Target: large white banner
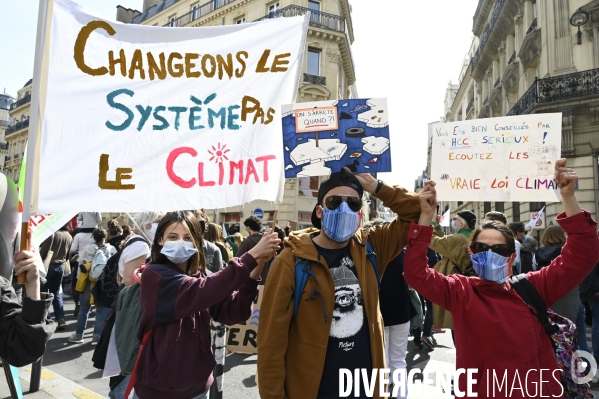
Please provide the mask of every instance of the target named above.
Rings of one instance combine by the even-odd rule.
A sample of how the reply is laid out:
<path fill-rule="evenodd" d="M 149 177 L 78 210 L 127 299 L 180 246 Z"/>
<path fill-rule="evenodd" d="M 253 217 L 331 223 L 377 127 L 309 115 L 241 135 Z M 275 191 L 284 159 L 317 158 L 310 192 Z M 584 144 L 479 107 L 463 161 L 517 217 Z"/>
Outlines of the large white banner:
<path fill-rule="evenodd" d="M 438 199 L 445 201 L 537 201 L 554 202 L 558 201 L 554 176 L 554 167 L 561 154 L 561 136 L 562 118 L 560 113 L 555 114 L 538 114 L 464 121 L 437 124 L 433 127 L 431 177 L 437 184 Z"/>
<path fill-rule="evenodd" d="M 309 17 L 277 18 L 257 23 L 197 28 L 164 28 L 116 23 L 97 16 L 68 0 L 55 0 L 51 28 L 48 81 L 41 137 L 39 188 L 38 213 L 78 211 L 113 211 L 172 210 L 229 207 L 257 199 L 281 201 L 284 175 L 280 105 L 295 101 Z"/>

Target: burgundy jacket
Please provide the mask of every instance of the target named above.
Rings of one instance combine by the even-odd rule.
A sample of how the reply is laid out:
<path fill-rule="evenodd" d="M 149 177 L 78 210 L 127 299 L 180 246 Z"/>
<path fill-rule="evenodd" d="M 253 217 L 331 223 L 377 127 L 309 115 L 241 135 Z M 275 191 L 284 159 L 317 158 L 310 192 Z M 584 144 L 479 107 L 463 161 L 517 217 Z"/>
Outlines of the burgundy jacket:
<path fill-rule="evenodd" d="M 225 269 L 207 277 L 199 273 L 194 276 L 185 275 L 175 264 L 149 264 L 142 274 L 141 295 L 142 316 L 138 336 L 140 343 L 145 333 L 151 329 L 152 333 L 139 356 L 137 370 L 137 380 L 134 388 L 139 397 L 145 399 L 185 399 L 197 396 L 208 390 L 213 381 L 212 370 L 216 364 L 211 345 L 210 324 L 211 318 L 224 324 L 230 325 L 246 321 L 251 315 L 253 302 L 258 292 L 258 281 L 249 278 L 249 273 L 258 265 L 250 253 L 238 258 L 233 258 Z"/>
<path fill-rule="evenodd" d="M 478 397 L 511 398 L 540 397 L 540 388 L 544 396 L 562 398 L 559 373 L 552 374 L 558 367 L 549 337 L 540 322 L 510 285 L 506 282 L 506 287 L 477 277 L 467 277 L 460 275 L 445 276 L 428 267 L 426 255 L 433 231 L 431 227 L 425 227 L 412 223 L 404 263 L 404 275 L 407 283 L 422 295 L 451 312 L 453 319 L 457 354 L 456 369 L 477 369 L 473 391 L 478 393 Z M 568 218 L 563 212 L 555 219 L 567 234 L 567 241 L 560 255 L 548 267 L 526 274 L 548 307 L 549 307 L 579 284 L 590 272 L 599 259 L 599 240 L 596 230 L 597 224 L 588 212 L 583 212 Z M 457 385 L 461 392 L 466 392 L 466 378 L 461 374 Z M 497 381 L 493 395 L 494 371 Z M 502 383 L 505 374 L 507 381 Z M 503 390 L 498 388 L 503 383 Z"/>

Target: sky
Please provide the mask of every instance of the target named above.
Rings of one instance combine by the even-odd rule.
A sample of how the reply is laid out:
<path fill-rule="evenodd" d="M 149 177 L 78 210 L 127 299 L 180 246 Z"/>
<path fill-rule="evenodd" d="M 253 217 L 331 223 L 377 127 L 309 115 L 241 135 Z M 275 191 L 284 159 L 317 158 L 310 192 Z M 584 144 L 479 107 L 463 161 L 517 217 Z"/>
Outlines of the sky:
<path fill-rule="evenodd" d="M 424 2 L 417 0 L 350 0 L 355 40 L 352 49 L 354 60 L 358 93 L 361 98 L 388 98 L 390 117 L 391 147 L 393 157 L 392 172 L 379 175 L 385 182 L 402 185 L 411 191 L 414 187 L 414 181 L 426 167 L 428 123 L 438 121 L 443 114 L 443 102 L 447 86 L 450 81 L 457 82 L 461 67 L 472 40 L 472 18 L 479 0 L 431 0 Z M 2 39 L 3 55 L 0 64 L 0 88 L 16 98 L 17 91 L 32 77 L 37 19 L 38 0 L 22 0 L 14 1 L 2 0 L 0 4 L 0 35 Z M 80 4 L 110 19 L 115 19 L 117 5 L 140 10 L 144 0 L 74 0 Z"/>

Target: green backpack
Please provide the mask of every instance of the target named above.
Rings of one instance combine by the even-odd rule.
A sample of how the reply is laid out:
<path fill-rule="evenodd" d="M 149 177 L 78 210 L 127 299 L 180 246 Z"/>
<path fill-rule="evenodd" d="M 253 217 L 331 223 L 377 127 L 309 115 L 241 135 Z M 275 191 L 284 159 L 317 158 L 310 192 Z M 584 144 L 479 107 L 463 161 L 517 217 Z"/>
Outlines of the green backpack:
<path fill-rule="evenodd" d="M 139 352 L 140 344 L 138 337 L 138 332 L 142 314 L 141 301 L 141 285 L 135 277 L 135 282 L 131 285 L 122 289 L 118 294 L 116 310 L 115 329 L 115 339 L 119 362 L 121 369 L 121 373 L 125 375 L 130 375 L 133 370 Z"/>

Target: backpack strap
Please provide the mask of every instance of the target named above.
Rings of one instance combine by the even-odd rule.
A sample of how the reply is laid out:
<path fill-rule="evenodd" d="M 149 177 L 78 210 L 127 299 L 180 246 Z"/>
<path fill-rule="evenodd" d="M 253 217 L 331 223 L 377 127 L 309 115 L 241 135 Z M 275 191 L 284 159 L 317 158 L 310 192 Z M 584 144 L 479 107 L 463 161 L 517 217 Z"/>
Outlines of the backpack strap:
<path fill-rule="evenodd" d="M 525 303 L 533 307 L 536 311 L 535 315 L 543 326 L 546 332 L 551 336 L 559 331 L 559 327 L 550 321 L 547 311 L 547 308 L 543 300 L 534 286 L 527 278 L 526 274 L 521 274 L 519 275 L 510 277 L 509 282 Z"/>
<path fill-rule="evenodd" d="M 375 274 L 377 279 L 378 289 L 380 293 L 380 287 L 381 281 L 380 274 L 376 257 L 376 254 L 370 241 L 367 241 L 366 248 L 366 255 L 367 257 L 370 261 L 374 269 Z"/>
<path fill-rule="evenodd" d="M 137 370 L 140 358 L 140 355 L 152 332 L 152 329 L 151 329 L 145 333 L 142 340 L 136 360 L 132 371 L 130 377 L 130 379 L 125 392 L 124 398 L 129 398 L 129 396 L 134 387 L 137 377 Z"/>
<path fill-rule="evenodd" d="M 311 262 L 308 260 L 302 260 L 295 256 L 295 286 L 293 294 L 294 307 L 292 319 L 295 319 L 296 317 L 301 297 L 307 283 L 309 276 L 313 276 L 315 278 L 313 271 L 311 269 Z"/>

